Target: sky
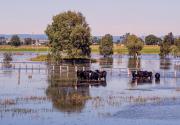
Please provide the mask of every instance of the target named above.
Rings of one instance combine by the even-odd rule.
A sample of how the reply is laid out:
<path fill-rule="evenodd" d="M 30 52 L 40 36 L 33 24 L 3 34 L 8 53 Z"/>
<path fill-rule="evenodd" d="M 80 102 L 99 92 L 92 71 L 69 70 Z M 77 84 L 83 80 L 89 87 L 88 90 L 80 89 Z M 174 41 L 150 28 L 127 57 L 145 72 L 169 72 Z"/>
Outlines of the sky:
<path fill-rule="evenodd" d="M 168 32 L 172 32 L 176 35 L 180 35 L 180 0 L 0 0 L 0 34 L 25 34 L 23 33 L 32 34 L 43 34 L 48 24 L 52 22 L 52 17 L 55 15 L 69 10 L 82 12 L 91 28 L 92 35 L 100 36 L 109 33 L 113 35 L 122 35 L 128 32 L 138 35 L 146 35 L 150 34 L 161 35 L 167 34 Z"/>

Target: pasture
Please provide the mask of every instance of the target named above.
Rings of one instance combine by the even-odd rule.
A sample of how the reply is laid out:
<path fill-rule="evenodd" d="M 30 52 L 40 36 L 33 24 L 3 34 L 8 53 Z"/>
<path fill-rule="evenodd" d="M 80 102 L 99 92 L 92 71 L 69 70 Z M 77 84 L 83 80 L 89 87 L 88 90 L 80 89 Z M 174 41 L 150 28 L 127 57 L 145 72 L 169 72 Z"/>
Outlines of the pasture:
<path fill-rule="evenodd" d="M 4 51 L 17 52 L 48 52 L 49 48 L 46 46 L 24 46 L 24 45 L 19 47 L 15 47 L 7 45 L 1 45 L 0 47 L 0 51 Z M 143 51 L 142 49 L 142 54 L 159 54 L 160 50 L 159 46 L 153 46 L 147 45 L 149 46 L 144 46 Z M 114 53 L 121 54 L 127 54 L 128 52 L 127 48 L 124 46 L 118 45 L 114 45 Z M 91 48 L 92 49 L 92 53 L 94 53 L 98 54 L 99 52 L 99 46 L 97 45 L 92 45 Z"/>

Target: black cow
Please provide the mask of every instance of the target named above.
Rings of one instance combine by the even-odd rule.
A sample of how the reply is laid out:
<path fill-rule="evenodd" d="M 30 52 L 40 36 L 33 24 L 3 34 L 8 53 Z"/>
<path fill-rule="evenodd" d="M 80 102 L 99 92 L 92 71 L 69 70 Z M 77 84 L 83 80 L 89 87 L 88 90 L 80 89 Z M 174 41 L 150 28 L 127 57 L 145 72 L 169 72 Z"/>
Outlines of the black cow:
<path fill-rule="evenodd" d="M 85 71 L 78 70 L 77 73 L 77 78 L 80 80 L 103 80 L 101 79 L 106 80 L 107 72 L 106 71 L 102 71 L 102 72 L 98 70 L 94 71 L 89 70 Z"/>
<path fill-rule="evenodd" d="M 160 73 L 156 73 L 155 76 L 155 81 L 158 82 L 160 81 Z"/>
<path fill-rule="evenodd" d="M 135 72 L 137 71 L 132 71 L 132 78 L 133 80 L 138 79 L 152 79 L 152 72 L 144 71 L 139 71 Z"/>

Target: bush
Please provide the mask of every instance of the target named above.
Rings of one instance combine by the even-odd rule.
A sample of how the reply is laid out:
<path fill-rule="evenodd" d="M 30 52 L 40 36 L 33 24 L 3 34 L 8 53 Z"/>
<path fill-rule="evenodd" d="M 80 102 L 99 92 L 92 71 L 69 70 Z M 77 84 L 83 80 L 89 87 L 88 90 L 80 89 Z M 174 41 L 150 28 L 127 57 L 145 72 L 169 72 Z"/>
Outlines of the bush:
<path fill-rule="evenodd" d="M 129 35 L 127 38 L 126 42 L 125 43 L 125 44 L 128 49 L 129 55 L 134 56 L 135 58 L 135 56 L 140 54 L 140 52 L 143 48 L 144 45 L 142 40 L 135 35 Z"/>
<path fill-rule="evenodd" d="M 12 46 L 16 46 L 16 47 L 21 45 L 21 43 L 20 39 L 18 35 L 13 35 L 10 41 L 10 43 Z"/>
<path fill-rule="evenodd" d="M 109 56 L 113 54 L 113 39 L 112 35 L 108 34 L 104 35 L 106 36 L 103 36 L 100 42 L 99 51 L 100 49 L 100 54 L 104 56 L 105 57 Z"/>

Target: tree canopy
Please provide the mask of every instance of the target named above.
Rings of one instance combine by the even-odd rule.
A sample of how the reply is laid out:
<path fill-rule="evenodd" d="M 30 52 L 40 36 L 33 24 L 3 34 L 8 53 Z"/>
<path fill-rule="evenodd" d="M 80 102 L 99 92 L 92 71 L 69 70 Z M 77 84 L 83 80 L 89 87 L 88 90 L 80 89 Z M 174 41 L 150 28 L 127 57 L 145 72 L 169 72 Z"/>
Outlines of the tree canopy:
<path fill-rule="evenodd" d="M 68 11 L 59 14 L 53 17 L 53 19 L 52 24 L 48 25 L 46 30 L 45 32 L 47 35 L 50 41 L 49 43 L 50 49 L 50 53 L 51 55 L 56 61 L 61 59 L 63 57 L 74 58 L 81 57 L 89 57 L 91 53 L 90 44 L 91 46 L 91 37 L 90 28 L 87 23 L 84 16 L 81 13 L 77 12 Z"/>
<path fill-rule="evenodd" d="M 105 57 L 109 56 L 113 54 L 113 36 L 109 34 L 105 34 L 107 35 L 103 36 L 100 42 L 99 51 L 100 49 L 100 54 L 104 56 Z"/>
<path fill-rule="evenodd" d="M 171 51 L 171 46 L 174 45 L 175 41 L 175 40 L 172 33 L 169 33 L 169 34 L 165 36 L 161 44 L 160 45 L 160 56 L 167 56 Z"/>
<path fill-rule="evenodd" d="M 25 38 L 24 41 L 25 46 L 26 45 L 30 45 L 33 44 L 33 39 L 31 38 Z"/>
<path fill-rule="evenodd" d="M 128 35 L 128 36 L 126 40 L 125 45 L 127 48 L 130 56 L 131 55 L 135 57 L 137 53 L 139 56 L 141 49 L 142 51 L 142 49 L 144 45 L 143 41 L 135 35 Z"/>
<path fill-rule="evenodd" d="M 92 40 L 93 45 L 94 44 L 98 44 L 99 46 L 100 42 L 100 38 L 96 37 L 93 37 Z"/>
<path fill-rule="evenodd" d="M 174 44 L 171 48 L 171 54 L 175 56 L 180 56 L 180 38 L 176 38 L 175 41 L 175 46 Z"/>
<path fill-rule="evenodd" d="M 178 38 L 176 38 L 175 40 L 175 44 L 180 50 L 180 37 Z"/>
<path fill-rule="evenodd" d="M 162 40 L 154 35 L 151 34 L 151 35 L 146 36 L 145 40 L 145 44 L 148 45 L 159 45 L 160 44 Z"/>
<path fill-rule="evenodd" d="M 21 43 L 20 39 L 18 35 L 13 35 L 11 38 L 10 43 L 12 46 L 16 46 L 16 47 L 21 45 Z"/>

